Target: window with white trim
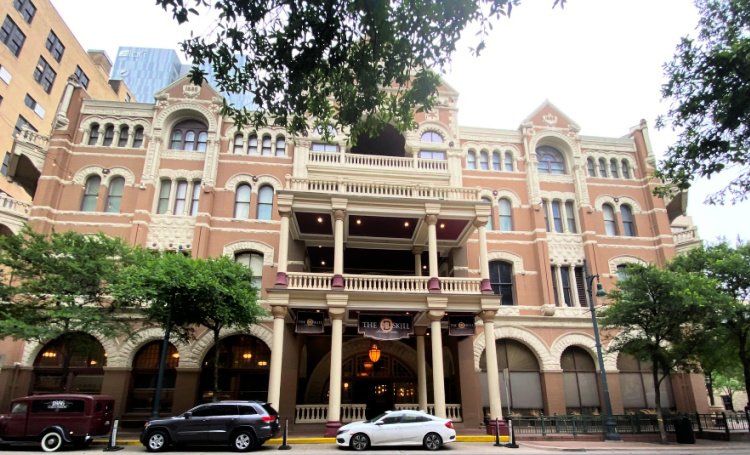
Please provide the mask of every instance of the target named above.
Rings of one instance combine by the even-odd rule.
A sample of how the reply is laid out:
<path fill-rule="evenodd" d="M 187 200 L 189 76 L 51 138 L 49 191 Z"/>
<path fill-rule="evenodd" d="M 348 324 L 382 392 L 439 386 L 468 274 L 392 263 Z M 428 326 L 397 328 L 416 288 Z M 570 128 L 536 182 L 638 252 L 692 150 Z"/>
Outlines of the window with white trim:
<path fill-rule="evenodd" d="M 256 252 L 241 252 L 235 254 L 235 261 L 249 268 L 253 277 L 252 284 L 256 289 L 260 290 L 262 285 L 263 261 L 264 257 L 263 254 Z"/>
<path fill-rule="evenodd" d="M 508 151 L 506 151 L 504 155 L 504 170 L 507 172 L 512 172 L 514 169 L 514 163 L 513 156 L 512 152 Z"/>
<path fill-rule="evenodd" d="M 630 206 L 626 204 L 622 204 L 620 208 L 621 216 L 623 227 L 623 235 L 632 237 L 636 236 L 635 224 L 634 221 L 633 212 Z"/>
<path fill-rule="evenodd" d="M 513 230 L 512 209 L 511 201 L 506 198 L 502 198 L 498 200 L 499 214 L 499 225 L 500 231 L 507 232 Z"/>
<path fill-rule="evenodd" d="M 615 218 L 614 209 L 610 204 L 603 204 L 602 209 L 605 231 L 606 235 L 611 236 L 618 236 L 617 227 Z"/>
<path fill-rule="evenodd" d="M 490 284 L 494 294 L 501 295 L 501 305 L 514 305 L 513 274 L 513 264 L 505 261 L 491 261 L 489 265 L 490 280 Z"/>
<path fill-rule="evenodd" d="M 108 187 L 107 201 L 105 205 L 105 212 L 114 213 L 119 213 L 121 209 L 121 204 L 124 191 L 125 181 L 124 177 L 120 176 L 116 176 L 110 180 Z"/>
<path fill-rule="evenodd" d="M 273 208 L 274 190 L 272 186 L 268 185 L 264 185 L 259 188 L 258 192 L 257 213 L 257 220 L 272 220 Z"/>
<path fill-rule="evenodd" d="M 537 155 L 539 172 L 543 174 L 561 175 L 566 174 L 565 160 L 562 153 L 554 147 L 545 145 L 537 147 L 536 151 Z"/>
<path fill-rule="evenodd" d="M 92 175 L 87 178 L 84 187 L 84 192 L 81 204 L 81 211 L 88 212 L 92 212 L 96 211 L 97 200 L 101 181 L 101 177 L 98 175 Z"/>
<path fill-rule="evenodd" d="M 474 150 L 469 150 L 468 154 L 467 155 L 467 169 L 474 170 L 476 169 L 476 154 Z"/>
<path fill-rule="evenodd" d="M 249 219 L 250 212 L 251 190 L 251 185 L 244 183 L 237 186 L 235 193 L 234 218 L 237 219 Z"/>

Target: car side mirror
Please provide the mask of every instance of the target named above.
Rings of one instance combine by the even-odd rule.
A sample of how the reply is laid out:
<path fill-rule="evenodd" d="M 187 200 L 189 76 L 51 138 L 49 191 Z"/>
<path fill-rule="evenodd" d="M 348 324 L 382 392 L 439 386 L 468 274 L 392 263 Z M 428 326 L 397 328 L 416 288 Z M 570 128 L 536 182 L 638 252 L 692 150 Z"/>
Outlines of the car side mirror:
<path fill-rule="evenodd" d="M 190 419 L 192 416 L 192 412 L 185 412 L 183 415 L 185 419 Z"/>
<path fill-rule="evenodd" d="M 385 423 L 383 421 L 379 421 L 375 423 L 375 425 L 380 426 L 381 426 Z"/>

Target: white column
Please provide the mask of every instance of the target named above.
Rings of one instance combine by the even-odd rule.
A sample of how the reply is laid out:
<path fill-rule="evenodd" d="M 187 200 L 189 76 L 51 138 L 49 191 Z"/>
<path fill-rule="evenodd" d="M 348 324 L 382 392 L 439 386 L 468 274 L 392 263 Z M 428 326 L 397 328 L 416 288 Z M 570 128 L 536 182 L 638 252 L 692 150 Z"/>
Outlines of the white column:
<path fill-rule="evenodd" d="M 568 270 L 569 276 L 569 280 L 571 292 L 571 298 L 572 306 L 579 307 L 580 303 L 578 292 L 577 284 L 575 274 L 575 266 L 570 265 Z"/>
<path fill-rule="evenodd" d="M 553 279 L 554 279 L 556 283 L 557 293 L 557 299 L 559 303 L 559 306 L 566 306 L 563 293 L 562 282 L 561 278 L 562 274 L 561 267 L 558 265 L 554 265 L 551 270 L 554 270 L 554 275 Z"/>
<path fill-rule="evenodd" d="M 434 414 L 439 417 L 443 418 L 447 418 L 445 396 L 443 359 L 441 321 L 445 313 L 439 310 L 430 310 L 428 314 L 431 321 L 430 330 L 432 353 L 432 366 L 433 384 L 434 406 Z"/>
<path fill-rule="evenodd" d="M 341 376 L 342 368 L 343 319 L 345 311 L 343 308 L 330 308 L 329 313 L 332 327 L 331 338 L 331 357 L 329 387 L 328 423 L 340 424 L 341 387 L 342 381 Z"/>
<path fill-rule="evenodd" d="M 270 363 L 268 401 L 275 409 L 279 409 L 280 405 L 281 375 L 282 371 L 283 345 L 285 324 L 284 319 L 287 313 L 287 306 L 272 306 L 273 322 L 273 338 Z"/>
<path fill-rule="evenodd" d="M 492 293 L 492 289 L 490 284 L 486 234 L 486 228 L 487 218 L 477 218 L 475 225 L 478 231 L 479 247 L 479 267 L 481 282 L 481 291 L 484 293 Z"/>
<path fill-rule="evenodd" d="M 492 421 L 502 419 L 502 412 L 500 386 L 496 348 L 494 330 L 494 325 L 495 311 L 483 311 L 481 315 L 484 324 L 485 350 L 488 390 L 488 394 L 490 405 L 490 418 Z"/>
<path fill-rule="evenodd" d="M 284 212 L 280 211 L 281 219 L 279 235 L 279 252 L 277 264 L 277 276 L 275 285 L 280 286 L 287 286 L 288 254 L 289 226 L 290 210 L 285 210 Z"/>
<path fill-rule="evenodd" d="M 343 269 L 344 247 L 343 237 L 344 235 L 344 226 L 345 210 L 334 210 L 334 217 L 335 221 L 334 228 L 334 263 L 333 272 L 334 274 L 332 286 L 339 288 L 343 287 Z"/>
<path fill-rule="evenodd" d="M 422 251 L 423 251 L 421 247 L 416 247 L 412 249 L 412 251 L 414 255 L 415 272 L 415 276 L 422 276 L 422 268 L 421 257 Z"/>
<path fill-rule="evenodd" d="M 426 327 L 415 327 L 417 350 L 418 399 L 418 401 L 420 410 L 427 411 L 428 400 L 427 389 L 425 339 Z"/>
<path fill-rule="evenodd" d="M 427 215 L 425 219 L 428 225 L 428 246 L 429 268 L 429 274 L 428 291 L 439 292 L 441 288 L 438 276 L 438 259 L 436 226 L 438 219 L 436 215 Z"/>

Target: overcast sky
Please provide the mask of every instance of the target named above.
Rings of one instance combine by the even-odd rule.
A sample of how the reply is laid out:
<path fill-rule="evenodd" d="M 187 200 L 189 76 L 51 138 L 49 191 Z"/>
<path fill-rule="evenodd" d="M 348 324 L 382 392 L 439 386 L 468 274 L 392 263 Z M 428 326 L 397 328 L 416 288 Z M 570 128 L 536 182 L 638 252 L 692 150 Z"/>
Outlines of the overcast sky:
<path fill-rule="evenodd" d="M 569 0 L 564 10 L 550 8 L 554 0 L 526 0 L 512 12 L 512 17 L 496 25 L 485 50 L 479 58 L 470 55 L 468 47 L 477 43 L 477 37 L 467 35 L 444 79 L 459 92 L 459 123 L 464 126 L 516 129 L 525 118 L 547 98 L 579 125 L 583 135 L 620 137 L 628 134 L 630 128 L 644 119 L 649 123 L 653 149 L 659 158 L 674 138 L 670 131 L 657 131 L 654 126 L 655 117 L 667 111 L 667 105 L 661 102 L 660 87 L 664 80 L 662 64 L 671 57 L 680 37 L 694 32 L 697 21 L 697 13 L 691 0 Z M 94 8 L 88 0 L 51 0 L 59 12 L 85 49 L 104 49 L 114 61 L 118 46 L 158 47 L 178 49 L 178 41 L 189 36 L 191 26 L 178 26 L 170 14 L 155 6 L 153 0 L 97 0 Z M 705 195 L 724 186 L 727 177 L 695 183 L 689 194 L 688 214 L 693 217 L 704 240 L 712 241 L 722 236 L 733 242 L 739 235 L 747 241 L 750 222 L 750 200 L 738 205 L 714 206 L 704 204 Z"/>

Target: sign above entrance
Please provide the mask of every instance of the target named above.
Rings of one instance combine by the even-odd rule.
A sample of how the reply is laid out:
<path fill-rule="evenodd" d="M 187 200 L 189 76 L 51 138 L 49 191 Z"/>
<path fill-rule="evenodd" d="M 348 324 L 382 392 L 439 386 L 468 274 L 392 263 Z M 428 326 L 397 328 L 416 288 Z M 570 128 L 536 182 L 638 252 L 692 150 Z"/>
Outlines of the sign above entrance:
<path fill-rule="evenodd" d="M 469 316 L 457 315 L 449 315 L 449 330 L 448 332 L 449 336 L 467 336 L 474 335 L 475 331 L 475 318 L 473 315 Z"/>
<path fill-rule="evenodd" d="M 320 334 L 324 332 L 324 312 L 298 312 L 295 330 L 296 333 L 309 334 Z"/>
<path fill-rule="evenodd" d="M 379 340 L 394 340 L 406 338 L 414 334 L 412 315 L 385 315 L 363 314 L 360 313 L 358 319 L 358 333 L 363 334 L 367 337 Z"/>

